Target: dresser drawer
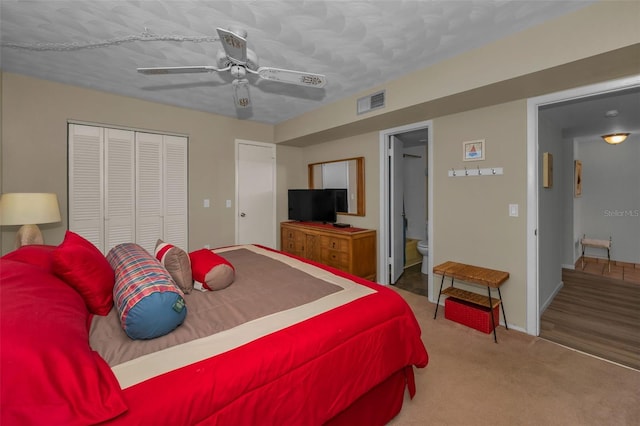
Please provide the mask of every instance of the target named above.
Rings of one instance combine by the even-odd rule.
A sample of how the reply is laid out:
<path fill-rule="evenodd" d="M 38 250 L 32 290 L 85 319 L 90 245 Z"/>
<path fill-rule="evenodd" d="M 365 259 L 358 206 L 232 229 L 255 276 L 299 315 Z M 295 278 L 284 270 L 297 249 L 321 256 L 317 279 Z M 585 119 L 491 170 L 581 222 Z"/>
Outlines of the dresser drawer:
<path fill-rule="evenodd" d="M 345 252 L 348 252 L 350 243 L 348 239 L 330 236 L 321 236 L 321 247 L 323 248 Z"/>
<path fill-rule="evenodd" d="M 281 243 L 282 251 L 288 252 L 294 254 L 300 255 L 304 254 L 306 238 L 304 233 L 297 231 L 293 230 L 283 229 L 281 235 Z"/>
<path fill-rule="evenodd" d="M 330 249 L 323 247 L 321 250 L 321 262 L 330 266 L 345 270 L 348 270 L 350 261 L 348 252 L 343 252 L 335 250 Z"/>

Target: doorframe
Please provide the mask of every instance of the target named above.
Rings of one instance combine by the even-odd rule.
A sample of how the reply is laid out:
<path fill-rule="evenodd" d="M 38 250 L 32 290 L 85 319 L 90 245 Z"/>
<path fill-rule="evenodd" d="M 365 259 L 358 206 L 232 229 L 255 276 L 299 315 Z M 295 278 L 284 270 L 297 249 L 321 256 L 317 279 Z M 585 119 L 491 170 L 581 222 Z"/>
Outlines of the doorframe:
<path fill-rule="evenodd" d="M 527 229 L 527 249 L 526 272 L 527 279 L 526 300 L 526 332 L 531 335 L 539 336 L 540 332 L 540 320 L 541 314 L 540 310 L 538 272 L 539 266 L 539 252 L 537 235 L 539 207 L 538 202 L 538 172 L 539 168 L 538 153 L 539 149 L 538 138 L 538 112 L 540 107 L 561 102 L 627 89 L 640 86 L 640 74 L 632 77 L 603 82 L 527 99 Z"/>
<path fill-rule="evenodd" d="M 272 174 L 273 184 L 272 201 L 274 222 L 272 228 L 272 233 L 271 237 L 273 244 L 273 249 L 277 248 L 277 165 L 277 161 L 276 157 L 277 153 L 276 144 L 272 143 L 254 141 L 239 139 L 235 139 L 234 146 L 234 151 L 235 159 L 234 163 L 235 167 L 235 198 L 234 202 L 235 234 L 235 244 L 238 244 L 239 240 L 240 225 L 239 216 L 239 166 L 239 146 L 243 144 L 271 148 L 273 153 L 272 162 Z"/>
<path fill-rule="evenodd" d="M 381 196 L 379 206 L 380 216 L 378 242 L 378 269 L 377 274 L 379 284 L 389 285 L 388 271 L 389 259 L 391 255 L 389 248 L 389 219 L 388 207 L 390 198 L 389 187 L 390 183 L 389 174 L 388 155 L 386 141 L 392 136 L 401 133 L 423 129 L 427 129 L 427 147 L 428 157 L 427 168 L 429 176 L 428 183 L 428 213 L 429 257 L 429 276 L 428 299 L 433 302 L 433 273 L 432 275 L 434 245 L 433 232 L 434 225 L 433 216 L 433 193 L 434 179 L 432 174 L 433 166 L 433 120 L 429 120 L 379 131 L 379 143 L 380 179 L 379 184 Z"/>

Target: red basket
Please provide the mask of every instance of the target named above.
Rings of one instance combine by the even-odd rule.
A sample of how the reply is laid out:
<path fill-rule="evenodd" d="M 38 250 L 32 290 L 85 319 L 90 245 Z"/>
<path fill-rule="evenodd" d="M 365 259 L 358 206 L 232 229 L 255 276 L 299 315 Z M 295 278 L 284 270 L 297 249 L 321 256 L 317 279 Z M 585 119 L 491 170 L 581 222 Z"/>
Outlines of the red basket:
<path fill-rule="evenodd" d="M 491 324 L 490 309 L 486 307 L 477 305 L 461 300 L 450 297 L 445 300 L 445 318 L 470 327 L 488 334 L 493 331 Z M 493 308 L 494 325 L 499 325 L 499 305 Z"/>

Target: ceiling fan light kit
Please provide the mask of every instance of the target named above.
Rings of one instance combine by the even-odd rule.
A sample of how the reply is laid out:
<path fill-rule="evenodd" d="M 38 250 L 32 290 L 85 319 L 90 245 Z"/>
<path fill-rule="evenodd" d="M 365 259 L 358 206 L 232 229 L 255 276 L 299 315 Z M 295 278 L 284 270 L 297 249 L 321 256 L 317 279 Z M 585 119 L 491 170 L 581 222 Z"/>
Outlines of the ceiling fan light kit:
<path fill-rule="evenodd" d="M 249 95 L 249 91 L 248 80 L 244 79 L 237 79 L 232 82 L 234 89 L 234 98 L 235 104 L 237 108 L 248 108 L 251 104 Z"/>
<path fill-rule="evenodd" d="M 249 81 L 245 78 L 247 72 L 256 75 L 265 80 L 314 88 L 323 88 L 326 83 L 326 77 L 320 74 L 269 67 L 258 67 L 258 56 L 251 50 L 247 48 L 246 40 L 247 32 L 241 29 L 227 29 L 217 28 L 223 50 L 219 51 L 216 57 L 217 67 L 213 66 L 156 67 L 144 68 L 138 68 L 137 71 L 143 74 L 150 75 L 179 74 L 213 72 L 230 72 L 234 79 L 232 83 L 234 101 L 237 108 L 247 108 L 251 106 L 249 94 Z"/>

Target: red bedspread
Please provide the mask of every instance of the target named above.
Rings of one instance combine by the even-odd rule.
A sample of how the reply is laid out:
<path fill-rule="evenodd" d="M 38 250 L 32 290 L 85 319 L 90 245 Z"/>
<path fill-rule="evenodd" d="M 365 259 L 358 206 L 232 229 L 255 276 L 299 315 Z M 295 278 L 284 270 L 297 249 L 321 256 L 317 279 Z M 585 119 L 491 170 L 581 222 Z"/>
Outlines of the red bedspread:
<path fill-rule="evenodd" d="M 285 425 L 320 425 L 342 412 L 358 398 L 393 374 L 407 366 L 425 367 L 429 358 L 420 337 L 420 329 L 410 308 L 394 290 L 332 270 L 377 292 L 214 357 L 173 371 L 125 389 L 124 394 L 129 410 L 122 416 L 115 419 L 112 424 L 156 424 Z M 409 370 L 411 384 L 413 371 Z"/>
<path fill-rule="evenodd" d="M 384 419 L 380 419 L 377 410 L 370 410 L 371 398 L 363 405 L 362 395 L 374 395 L 374 401 L 384 401 L 398 408 L 403 374 L 413 395 L 413 366 L 425 367 L 429 358 L 420 337 L 420 328 L 410 308 L 400 296 L 392 290 L 326 267 L 318 266 L 374 290 L 349 302 L 216 355 L 133 384 L 122 390 L 111 367 L 89 346 L 88 327 L 89 313 L 80 294 L 50 273 L 50 247 L 37 250 L 20 250 L 0 259 L 0 312 L 2 316 L 0 323 L 0 395 L 0 424 L 52 424 L 81 425 L 98 423 L 106 419 L 107 425 L 320 425 L 345 413 L 367 416 L 367 424 L 383 423 L 397 412 L 387 407 Z M 341 416 L 342 425 L 352 423 L 349 416 Z M 391 382 L 394 393 L 390 396 L 387 390 Z"/>

